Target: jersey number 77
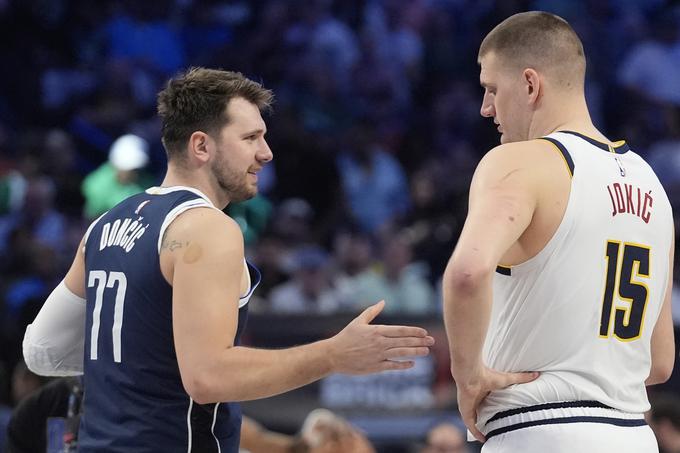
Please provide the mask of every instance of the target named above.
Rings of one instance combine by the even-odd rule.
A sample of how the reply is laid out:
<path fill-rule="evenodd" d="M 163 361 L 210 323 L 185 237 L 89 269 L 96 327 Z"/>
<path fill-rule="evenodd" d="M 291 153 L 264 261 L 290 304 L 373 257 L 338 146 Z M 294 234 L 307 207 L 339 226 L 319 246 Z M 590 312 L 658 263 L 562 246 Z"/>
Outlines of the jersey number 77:
<path fill-rule="evenodd" d="M 127 279 L 124 273 L 112 271 L 108 272 L 101 270 L 93 270 L 89 272 L 88 281 L 88 287 L 93 287 L 96 285 L 90 340 L 90 360 L 97 360 L 98 356 L 98 344 L 101 314 L 104 292 L 106 288 L 112 288 L 117 284 L 116 294 L 114 308 L 113 324 L 111 329 L 114 361 L 120 364 L 121 360 L 121 340 L 125 295 L 127 288 Z"/>

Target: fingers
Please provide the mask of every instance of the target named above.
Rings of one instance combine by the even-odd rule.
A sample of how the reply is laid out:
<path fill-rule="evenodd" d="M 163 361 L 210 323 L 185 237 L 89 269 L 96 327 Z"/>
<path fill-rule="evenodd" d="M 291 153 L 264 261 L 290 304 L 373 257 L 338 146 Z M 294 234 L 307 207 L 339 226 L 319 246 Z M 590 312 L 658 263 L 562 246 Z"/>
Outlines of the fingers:
<path fill-rule="evenodd" d="M 494 388 L 504 388 L 516 384 L 522 384 L 530 382 L 534 380 L 539 377 L 540 373 L 536 372 L 519 372 L 515 373 L 499 373 L 501 379 L 497 380 L 498 386 Z"/>
<path fill-rule="evenodd" d="M 408 347 L 422 347 L 420 346 L 428 347 L 434 345 L 434 338 L 428 336 L 424 337 L 388 337 L 383 339 L 383 343 L 387 349 L 391 348 Z"/>
<path fill-rule="evenodd" d="M 409 369 L 413 367 L 415 362 L 411 360 L 403 361 L 387 360 L 383 360 L 385 361 L 380 362 L 379 366 L 378 371 L 401 370 Z"/>
<path fill-rule="evenodd" d="M 403 357 L 411 357 L 424 356 L 428 355 L 430 351 L 428 347 L 403 347 L 399 348 L 392 348 L 387 350 L 385 355 L 387 359 L 391 359 Z"/>
<path fill-rule="evenodd" d="M 427 336 L 428 332 L 424 329 L 419 327 L 409 326 L 385 325 L 376 325 L 377 330 L 382 336 L 389 337 L 423 337 Z"/>
<path fill-rule="evenodd" d="M 477 440 L 480 442 L 484 443 L 486 440 L 485 436 L 477 429 L 476 425 L 472 425 L 467 427 L 475 438 Z"/>
<path fill-rule="evenodd" d="M 383 310 L 385 303 L 383 299 L 377 303 L 368 307 L 359 315 L 355 319 L 367 324 L 373 321 L 373 319 Z"/>
<path fill-rule="evenodd" d="M 468 409 L 464 409 L 461 407 L 459 407 L 461 414 L 461 416 L 467 428 L 478 441 L 483 442 L 486 440 L 484 436 L 478 429 L 476 425 L 476 408 Z"/>

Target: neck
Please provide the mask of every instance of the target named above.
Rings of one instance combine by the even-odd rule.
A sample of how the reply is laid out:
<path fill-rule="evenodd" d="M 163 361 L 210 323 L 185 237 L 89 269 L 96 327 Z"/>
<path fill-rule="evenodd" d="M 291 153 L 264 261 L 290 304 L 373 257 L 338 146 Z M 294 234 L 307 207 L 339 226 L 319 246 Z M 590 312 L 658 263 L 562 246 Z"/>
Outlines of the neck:
<path fill-rule="evenodd" d="M 168 162 L 168 169 L 160 187 L 184 186 L 194 188 L 206 195 L 215 207 L 219 209 L 224 209 L 230 201 L 226 195 L 218 189 L 216 185 L 211 184 L 210 178 L 198 172 L 194 172 L 183 170 Z"/>
<path fill-rule="evenodd" d="M 605 142 L 610 142 L 593 124 L 588 110 L 584 96 L 572 94 L 568 96 L 564 95 L 556 96 L 555 99 L 543 99 L 539 108 L 535 110 L 533 117 L 529 126 L 529 140 L 545 136 L 557 131 L 564 130 L 569 130 L 582 133 Z"/>

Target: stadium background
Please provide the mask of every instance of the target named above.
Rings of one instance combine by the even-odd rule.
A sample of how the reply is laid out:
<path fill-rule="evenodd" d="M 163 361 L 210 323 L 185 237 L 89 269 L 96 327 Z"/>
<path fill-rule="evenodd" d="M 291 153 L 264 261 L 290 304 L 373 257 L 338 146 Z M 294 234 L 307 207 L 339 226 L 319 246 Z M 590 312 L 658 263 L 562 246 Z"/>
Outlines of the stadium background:
<path fill-rule="evenodd" d="M 429 327 L 439 338 L 438 348 L 412 372 L 356 379 L 336 377 L 278 398 L 245 404 L 245 411 L 272 428 L 293 432 L 310 409 L 325 405 L 347 416 L 367 431 L 376 444 L 397 446 L 418 441 L 432 421 L 456 411 L 442 328 L 439 279 L 465 218 L 469 180 L 479 158 L 499 141 L 491 120 L 479 117 L 481 94 L 475 55 L 481 39 L 494 25 L 515 12 L 538 9 L 554 12 L 569 20 L 583 40 L 588 60 L 587 96 L 595 124 L 612 139 L 624 139 L 655 167 L 676 209 L 680 199 L 680 7 L 677 1 L 649 0 L 364 0 L 269 0 L 247 1 L 189 0 L 106 1 L 68 0 L 0 0 L 0 279 L 0 404 L 1 422 L 14 403 L 41 382 L 21 366 L 20 343 L 25 328 L 64 273 L 87 224 L 115 191 L 138 190 L 159 183 L 165 169 L 154 96 L 171 75 L 192 64 L 240 71 L 276 92 L 274 114 L 268 117 L 268 140 L 276 158 L 261 177 L 261 197 L 227 208 L 244 229 L 248 257 L 260 267 L 265 277 L 253 303 L 247 343 L 262 346 L 292 345 L 330 335 L 368 303 L 384 297 L 389 305 L 381 321 L 413 323 Z M 148 141 L 148 163 L 135 171 L 118 173 L 108 155 L 115 138 L 130 132 Z M 677 371 L 661 390 L 677 393 L 680 383 Z M 680 322 L 680 294 L 675 291 L 676 323 Z M 126 186 L 112 181 L 124 177 Z"/>

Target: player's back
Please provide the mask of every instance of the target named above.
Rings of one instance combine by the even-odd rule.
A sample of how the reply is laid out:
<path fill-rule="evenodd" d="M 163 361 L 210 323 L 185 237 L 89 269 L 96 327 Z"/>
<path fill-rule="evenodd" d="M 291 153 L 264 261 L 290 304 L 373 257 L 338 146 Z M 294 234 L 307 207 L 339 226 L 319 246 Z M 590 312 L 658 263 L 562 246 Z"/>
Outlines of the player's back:
<path fill-rule="evenodd" d="M 85 391 L 83 415 L 79 438 L 79 451 L 136 452 L 237 451 L 240 429 L 240 412 L 237 404 L 199 405 L 193 402 L 183 387 L 174 346 L 172 322 L 172 289 L 161 273 L 159 254 L 163 232 L 174 218 L 186 210 L 197 207 L 212 207 L 210 201 L 198 191 L 182 187 L 160 189 L 156 188 L 130 198 L 110 210 L 92 225 L 86 236 L 85 253 L 87 304 L 84 377 Z M 243 303 L 239 313 L 239 329 L 236 340 L 245 322 L 247 306 Z"/>
<path fill-rule="evenodd" d="M 533 382 L 494 392 L 481 405 L 479 425 L 493 430 L 493 421 L 521 412 L 508 409 L 532 407 L 537 411 L 559 411 L 571 406 L 588 407 L 594 411 L 614 409 L 638 415 L 649 408 L 644 382 L 649 374 L 651 362 L 650 344 L 652 332 L 664 298 L 669 275 L 669 255 L 673 224 L 670 203 L 660 183 L 649 166 L 622 142 L 615 148 L 576 133 L 560 132 L 546 137 L 564 157 L 572 177 L 569 199 L 562 221 L 550 241 L 536 256 L 517 266 L 499 268 L 494 278 L 494 301 L 491 321 L 484 349 L 484 360 L 489 367 L 504 371 L 541 371 L 540 377 Z M 542 405 L 561 402 L 575 402 L 571 404 Z"/>

